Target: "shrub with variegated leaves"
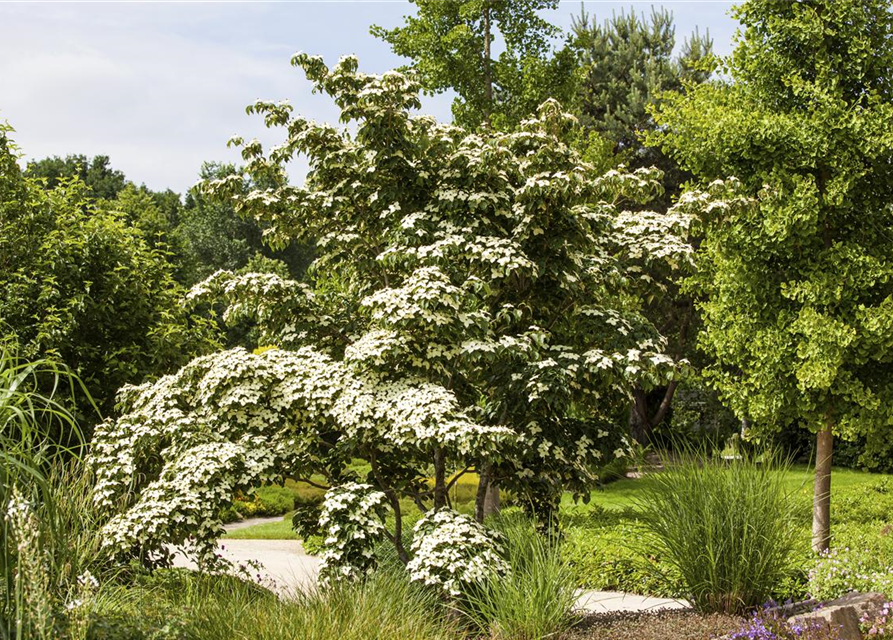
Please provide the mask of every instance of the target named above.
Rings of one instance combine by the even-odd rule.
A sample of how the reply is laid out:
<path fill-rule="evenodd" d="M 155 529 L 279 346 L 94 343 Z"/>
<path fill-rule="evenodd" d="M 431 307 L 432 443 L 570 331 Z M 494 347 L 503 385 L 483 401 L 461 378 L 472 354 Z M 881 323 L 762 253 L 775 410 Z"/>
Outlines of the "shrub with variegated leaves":
<path fill-rule="evenodd" d="M 376 566 L 374 547 L 386 534 L 384 521 L 387 509 L 385 495 L 367 484 L 348 483 L 329 490 L 325 497 L 319 522 L 326 535 L 324 543 L 325 547 L 320 566 L 320 582 L 325 586 L 341 580 L 352 581 L 368 575 Z"/>
<path fill-rule="evenodd" d="M 502 555 L 502 548 L 497 533 L 484 527 L 468 516 L 456 512 L 450 509 L 441 509 L 428 513 L 416 523 L 411 548 L 414 555 L 407 566 L 411 579 L 434 587 L 451 596 L 461 595 L 462 587 L 480 583 L 489 578 L 506 574 L 510 570 Z"/>
<path fill-rule="evenodd" d="M 107 527 L 108 541 L 124 554 L 137 549 L 163 559 L 167 543 L 188 547 L 210 562 L 221 525 L 216 515 L 238 491 L 283 478 L 324 477 L 331 488 L 361 482 L 383 493 L 394 516 L 393 540 L 402 561 L 410 560 L 402 544 L 401 498 L 440 510 L 449 505 L 449 478 L 473 470 L 532 502 L 554 505 L 565 488 L 587 496 L 600 460 L 624 448 L 614 415 L 626 405 L 630 385 L 654 386 L 680 374 L 680 365 L 665 353 L 666 341 L 639 311 L 640 293 L 650 285 L 642 267 L 653 261 L 685 263 L 692 249 L 683 241 L 689 218 L 686 212 L 623 214 L 625 204 L 640 205 L 661 190 L 655 171 L 596 173 L 569 144 L 576 121 L 551 100 L 513 133 L 472 133 L 411 112 L 420 106 L 418 82 L 409 74 L 366 75 L 349 56 L 330 70 L 319 57 L 294 56 L 317 91 L 330 96 L 340 110 L 344 129 L 294 116 L 288 103 L 259 102 L 248 108 L 284 133 L 284 143 L 265 152 L 260 142 L 234 139 L 246 163 L 243 172 L 205 183 L 204 192 L 261 221 L 273 248 L 296 240 L 316 243 L 316 258 L 304 283 L 292 282 L 274 275 L 218 273 L 192 291 L 189 304 L 223 302 L 225 321 L 250 319 L 269 350 L 257 354 L 238 348 L 198 359 L 174 375 L 121 392 L 121 416 L 98 429 L 94 455 L 100 481 L 98 499 L 107 506 L 126 505 Z M 285 166 L 297 155 L 308 159 L 307 178 L 301 186 L 290 183 Z M 370 470 L 361 477 L 347 466 L 354 460 L 366 461 Z"/>

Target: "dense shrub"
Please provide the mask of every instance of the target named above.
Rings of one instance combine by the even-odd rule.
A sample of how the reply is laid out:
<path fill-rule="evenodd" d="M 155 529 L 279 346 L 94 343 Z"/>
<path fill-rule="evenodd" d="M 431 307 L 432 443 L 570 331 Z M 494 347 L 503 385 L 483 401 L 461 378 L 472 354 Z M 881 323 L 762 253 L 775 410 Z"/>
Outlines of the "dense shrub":
<path fill-rule="evenodd" d="M 664 597 L 679 597 L 684 591 L 684 585 L 677 569 L 670 564 L 663 562 L 653 549 L 644 548 L 635 542 L 643 537 L 644 532 L 633 511 L 607 511 L 598 507 L 589 507 L 585 513 L 566 513 L 562 518 L 563 532 L 565 536 L 562 552 L 580 587 L 601 590 L 643 593 Z"/>
<path fill-rule="evenodd" d="M 658 551 L 668 564 L 678 569 L 685 587 L 685 596 L 699 611 L 739 612 L 766 601 L 785 577 L 791 556 L 796 547 L 796 536 L 789 495 L 784 485 L 785 469 L 750 456 L 726 464 L 722 459 L 689 451 L 665 470 L 649 477 L 636 501 L 646 539 Z"/>
<path fill-rule="evenodd" d="M 223 511 L 223 522 L 232 522 L 244 518 L 284 515 L 295 508 L 296 500 L 296 492 L 291 488 L 275 485 L 269 485 L 258 488 L 251 494 L 237 496 L 232 505 Z"/>

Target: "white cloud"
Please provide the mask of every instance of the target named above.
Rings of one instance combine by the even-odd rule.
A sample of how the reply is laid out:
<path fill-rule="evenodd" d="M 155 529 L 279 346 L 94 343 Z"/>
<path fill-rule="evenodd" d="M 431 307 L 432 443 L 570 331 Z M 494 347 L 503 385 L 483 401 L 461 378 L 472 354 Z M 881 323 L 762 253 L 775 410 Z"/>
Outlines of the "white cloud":
<path fill-rule="evenodd" d="M 15 140 L 30 159 L 74 153 L 110 155 L 113 165 L 137 183 L 144 182 L 153 189 L 172 188 L 181 192 L 194 183 L 202 160 L 239 161 L 237 153 L 224 147 L 227 139 L 235 133 L 271 144 L 281 143 L 275 132 L 267 132 L 258 118 L 245 116 L 244 107 L 256 99 L 290 99 L 298 112 L 318 120 L 336 121 L 337 112 L 327 99 L 312 94 L 300 71 L 289 66 L 289 57 L 296 49 L 323 55 L 331 65 L 343 53 L 357 53 L 362 69 L 378 73 L 402 63 L 385 45 L 367 33 L 371 23 L 394 27 L 413 6 L 399 3 L 319 3 L 287 4 L 0 4 L 0 115 L 16 128 Z M 449 119 L 449 96 L 437 96 L 426 100 L 424 110 L 442 119 Z M 567 28 L 578 4 L 550 16 Z M 676 32 L 681 36 L 690 30 L 688 15 L 683 15 Z M 616 7 L 598 4 L 595 8 L 604 16 Z M 719 25 L 724 28 L 733 23 L 727 19 Z"/>

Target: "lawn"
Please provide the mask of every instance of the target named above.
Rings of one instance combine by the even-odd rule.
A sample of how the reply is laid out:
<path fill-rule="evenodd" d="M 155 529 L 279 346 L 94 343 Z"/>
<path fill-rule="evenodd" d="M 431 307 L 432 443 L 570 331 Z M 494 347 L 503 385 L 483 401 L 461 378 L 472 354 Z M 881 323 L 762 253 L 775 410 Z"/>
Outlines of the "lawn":
<path fill-rule="evenodd" d="M 643 548 L 640 542 L 641 534 L 635 508 L 636 497 L 644 485 L 641 479 L 624 478 L 593 490 L 588 503 L 574 502 L 569 493 L 562 499 L 560 519 L 565 538 L 564 553 L 571 566 L 580 587 L 668 596 L 680 596 L 682 583 L 672 581 L 673 569 L 662 563 L 659 555 Z M 866 555 L 875 555 L 874 561 L 893 564 L 893 536 L 885 533 L 893 522 L 893 476 L 838 468 L 832 474 L 832 506 L 835 546 L 859 549 L 862 555 L 853 559 L 853 563 L 861 563 Z M 779 595 L 805 596 L 808 571 L 815 562 L 809 550 L 812 488 L 812 470 L 805 465 L 797 465 L 788 472 L 785 483 L 792 497 L 791 506 L 800 531 L 800 550 L 792 561 L 791 582 L 779 586 Z M 235 539 L 297 539 L 288 513 L 277 521 L 256 525 L 228 533 L 228 537 Z M 468 512 L 472 509 L 477 477 L 469 473 L 459 480 L 451 493 L 457 510 Z M 288 482 L 287 486 L 298 500 L 309 500 L 319 496 L 322 490 L 302 483 Z M 405 525 L 410 526 L 420 516 L 414 504 L 404 501 Z M 320 540 L 311 539 L 306 542 L 309 551 L 317 551 Z"/>
<path fill-rule="evenodd" d="M 622 512 L 634 508 L 636 496 L 643 483 L 638 479 L 624 478 L 592 490 L 589 503 L 575 502 L 569 493 L 565 494 L 561 503 L 562 512 L 576 516 L 585 515 L 603 510 Z M 846 499 L 859 489 L 886 478 L 893 483 L 893 475 L 869 473 L 850 469 L 835 468 L 832 475 L 832 495 L 840 500 Z M 228 533 L 227 536 L 236 539 L 296 539 L 291 527 L 291 513 L 287 513 L 281 521 L 256 525 Z M 811 500 L 813 472 L 807 465 L 797 465 L 789 473 L 785 481 L 792 493 L 796 495 L 798 505 Z M 460 511 L 469 507 L 473 502 L 478 479 L 476 474 L 470 473 L 461 478 L 451 491 L 451 498 Z M 304 501 L 317 499 L 325 492 L 303 482 L 288 480 L 285 486 L 294 493 L 296 500 Z M 417 514 L 417 509 L 410 501 L 403 505 L 410 520 Z"/>

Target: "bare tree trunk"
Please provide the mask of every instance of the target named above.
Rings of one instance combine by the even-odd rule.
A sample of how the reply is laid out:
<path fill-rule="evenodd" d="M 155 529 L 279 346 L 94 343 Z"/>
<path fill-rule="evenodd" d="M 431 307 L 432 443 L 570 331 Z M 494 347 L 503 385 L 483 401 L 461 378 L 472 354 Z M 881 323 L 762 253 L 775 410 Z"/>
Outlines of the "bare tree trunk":
<path fill-rule="evenodd" d="M 447 506 L 447 492 L 445 474 L 446 476 L 446 465 L 444 452 L 442 448 L 438 447 L 434 452 L 435 483 L 434 488 L 434 509 L 436 510 Z"/>
<path fill-rule="evenodd" d="M 676 390 L 679 382 L 673 379 L 666 388 L 661 403 L 653 416 L 649 414 L 646 392 L 640 387 L 635 387 L 633 391 L 633 403 L 630 411 L 629 424 L 631 438 L 641 445 L 647 445 L 650 439 L 651 433 L 665 418 L 670 408 Z"/>
<path fill-rule="evenodd" d="M 489 127 L 492 109 L 493 95 L 491 68 L 491 36 L 490 13 L 489 3 L 485 2 L 483 12 L 484 47 L 483 56 L 483 74 L 484 88 L 486 104 L 484 108 L 484 117 L 485 125 Z"/>
<path fill-rule="evenodd" d="M 498 513 L 500 509 L 500 494 L 498 484 L 491 480 L 488 484 L 484 499 L 484 517 L 486 517 Z"/>
<path fill-rule="evenodd" d="M 485 515 L 485 510 L 486 496 L 489 485 L 490 471 L 490 465 L 485 463 L 480 466 L 478 471 L 479 481 L 475 502 L 475 518 L 478 523 L 483 523 Z"/>
<path fill-rule="evenodd" d="M 829 418 L 822 430 L 818 432 L 817 438 L 814 494 L 812 540 L 813 550 L 817 552 L 826 551 L 830 545 L 830 509 L 831 475 L 833 444 L 832 422 Z"/>

